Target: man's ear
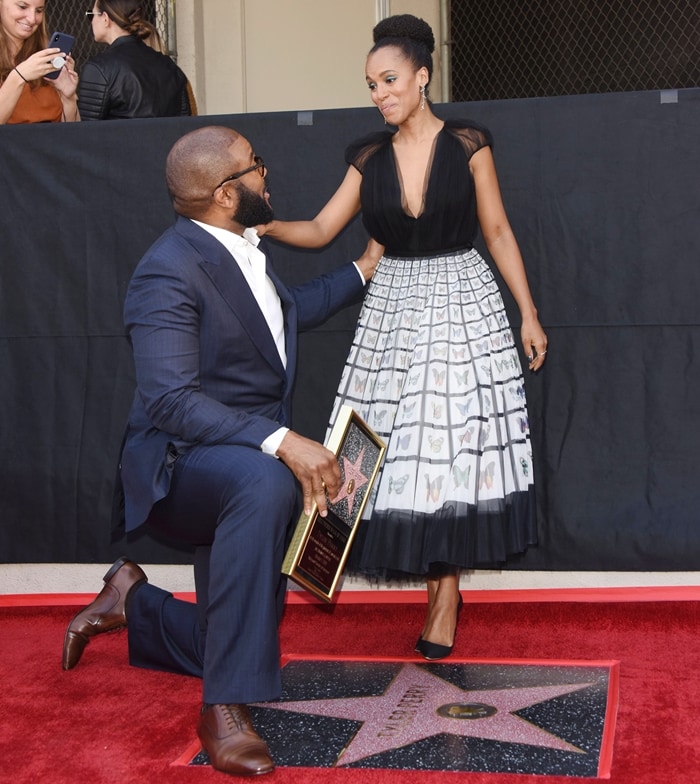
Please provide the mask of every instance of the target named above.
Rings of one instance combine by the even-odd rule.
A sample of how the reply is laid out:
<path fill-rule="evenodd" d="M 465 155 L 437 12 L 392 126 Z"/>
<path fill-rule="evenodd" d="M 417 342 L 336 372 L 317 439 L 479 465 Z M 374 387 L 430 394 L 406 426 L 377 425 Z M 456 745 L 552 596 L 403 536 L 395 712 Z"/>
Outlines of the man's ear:
<path fill-rule="evenodd" d="M 218 187 L 214 193 L 213 198 L 214 203 L 218 206 L 229 210 L 237 205 L 238 197 L 235 190 L 229 182 L 223 185 Z"/>

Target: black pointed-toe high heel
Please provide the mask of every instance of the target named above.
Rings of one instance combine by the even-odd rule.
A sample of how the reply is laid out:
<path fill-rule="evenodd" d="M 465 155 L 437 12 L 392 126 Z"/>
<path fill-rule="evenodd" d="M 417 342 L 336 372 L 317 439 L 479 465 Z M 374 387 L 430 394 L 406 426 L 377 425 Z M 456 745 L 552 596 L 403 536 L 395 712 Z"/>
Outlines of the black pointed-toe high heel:
<path fill-rule="evenodd" d="M 439 660 L 445 658 L 451 654 L 454 646 L 454 639 L 452 645 L 448 646 L 431 642 L 422 638 L 422 635 L 418 640 L 414 649 L 418 653 L 422 655 L 425 660 L 432 661 Z M 463 604 L 463 600 L 460 592 L 456 616 L 455 637 L 456 638 L 457 625 L 459 621 L 459 617 Z"/>
<path fill-rule="evenodd" d="M 428 661 L 435 661 L 445 658 L 451 654 L 453 647 L 430 642 L 421 638 L 415 649 Z"/>

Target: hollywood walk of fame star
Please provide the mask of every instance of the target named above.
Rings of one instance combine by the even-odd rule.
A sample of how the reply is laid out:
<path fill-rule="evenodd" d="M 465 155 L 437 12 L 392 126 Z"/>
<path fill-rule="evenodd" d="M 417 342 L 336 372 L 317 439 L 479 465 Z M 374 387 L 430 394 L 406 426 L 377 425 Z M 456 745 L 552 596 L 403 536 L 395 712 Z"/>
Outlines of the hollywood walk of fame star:
<path fill-rule="evenodd" d="M 349 517 L 352 519 L 356 493 L 368 482 L 368 478 L 362 473 L 362 464 L 365 452 L 364 446 L 353 464 L 346 456 L 342 455 L 344 481 L 337 496 L 330 501 L 331 504 L 337 504 L 344 500 L 347 500 Z"/>
<path fill-rule="evenodd" d="M 261 703 L 259 707 L 359 721 L 362 726 L 339 756 L 336 765 L 348 765 L 368 757 L 411 744 L 438 734 L 445 734 L 536 746 L 581 754 L 585 752 L 514 714 L 518 710 L 595 685 L 584 683 L 466 691 L 411 663 L 403 665 L 382 696 Z"/>

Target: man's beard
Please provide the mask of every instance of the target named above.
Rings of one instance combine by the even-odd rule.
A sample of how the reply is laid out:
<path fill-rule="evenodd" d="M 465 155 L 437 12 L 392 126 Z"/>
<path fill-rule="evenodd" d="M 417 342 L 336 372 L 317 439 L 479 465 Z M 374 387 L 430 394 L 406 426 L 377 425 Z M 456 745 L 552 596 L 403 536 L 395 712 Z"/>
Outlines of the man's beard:
<path fill-rule="evenodd" d="M 244 227 L 253 227 L 257 225 L 270 223 L 274 219 L 274 214 L 271 207 L 264 197 L 259 195 L 241 183 L 236 183 L 236 189 L 239 199 L 238 206 L 233 216 L 233 220 Z"/>

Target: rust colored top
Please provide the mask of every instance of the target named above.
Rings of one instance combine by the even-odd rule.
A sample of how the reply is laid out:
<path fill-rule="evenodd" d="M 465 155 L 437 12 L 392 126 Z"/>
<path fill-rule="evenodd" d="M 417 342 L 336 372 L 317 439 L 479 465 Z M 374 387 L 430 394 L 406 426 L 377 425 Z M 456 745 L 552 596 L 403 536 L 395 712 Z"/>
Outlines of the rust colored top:
<path fill-rule="evenodd" d="M 43 84 L 33 90 L 30 84 L 25 84 L 22 92 L 13 112 L 7 121 L 8 124 L 51 122 L 61 122 L 63 111 L 60 97 L 54 86 L 47 84 Z"/>

